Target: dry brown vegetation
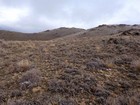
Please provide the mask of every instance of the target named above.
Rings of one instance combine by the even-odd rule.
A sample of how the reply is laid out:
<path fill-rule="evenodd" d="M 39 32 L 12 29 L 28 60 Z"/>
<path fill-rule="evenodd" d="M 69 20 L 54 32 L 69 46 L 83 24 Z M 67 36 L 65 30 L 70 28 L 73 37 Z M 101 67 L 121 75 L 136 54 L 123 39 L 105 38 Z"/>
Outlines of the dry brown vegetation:
<path fill-rule="evenodd" d="M 140 30 L 136 29 L 131 30 L 129 29 L 121 32 L 113 33 L 111 32 L 113 31 L 115 26 L 114 25 L 112 31 L 111 26 L 102 25 L 104 26 L 97 27 L 98 30 L 103 27 L 109 27 L 108 33 L 110 30 L 111 34 L 107 33 L 107 35 L 95 35 L 96 28 L 85 31 L 85 32 L 69 36 L 47 41 L 8 41 L 0 40 L 0 101 L 0 105 L 139 105 L 140 103 L 140 35 L 138 34 Z M 116 30 L 118 30 L 117 27 L 128 27 L 124 25 L 119 25 L 121 26 L 116 26 Z M 92 35 L 90 34 L 94 31 Z"/>

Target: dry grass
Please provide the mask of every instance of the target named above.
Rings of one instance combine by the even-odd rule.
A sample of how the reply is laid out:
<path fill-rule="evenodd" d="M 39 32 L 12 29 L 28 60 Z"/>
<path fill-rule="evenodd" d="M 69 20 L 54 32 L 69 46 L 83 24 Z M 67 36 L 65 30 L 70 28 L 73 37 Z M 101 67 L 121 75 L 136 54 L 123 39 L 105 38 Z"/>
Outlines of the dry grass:
<path fill-rule="evenodd" d="M 32 64 L 31 63 L 28 59 L 23 59 L 25 60 L 22 60 L 18 62 L 17 63 L 17 67 L 22 71 L 26 71 L 30 69 Z"/>

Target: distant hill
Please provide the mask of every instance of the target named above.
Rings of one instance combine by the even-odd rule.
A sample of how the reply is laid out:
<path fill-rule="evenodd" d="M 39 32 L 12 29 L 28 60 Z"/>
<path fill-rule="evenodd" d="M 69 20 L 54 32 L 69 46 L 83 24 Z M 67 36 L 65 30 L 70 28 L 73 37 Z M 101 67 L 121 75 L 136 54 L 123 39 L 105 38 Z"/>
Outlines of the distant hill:
<path fill-rule="evenodd" d="M 0 39 L 11 40 L 23 41 L 30 40 L 50 40 L 58 38 L 67 37 L 65 36 L 72 37 L 70 36 L 77 37 L 87 37 L 99 35 L 97 36 L 101 35 L 99 36 L 111 35 L 119 33 L 132 29 L 140 29 L 140 25 L 130 25 L 120 24 L 118 25 L 100 25 L 97 27 L 85 30 L 86 29 L 74 28 L 70 28 L 62 27 L 57 29 L 42 31 L 44 32 L 34 33 L 23 33 L 10 31 L 0 30 Z"/>
<path fill-rule="evenodd" d="M 51 30 L 47 30 L 43 32 L 35 33 L 26 33 L 14 32 L 10 31 L 0 30 L 0 39 L 11 40 L 25 41 L 28 40 L 49 40 L 61 37 L 67 36 L 71 34 L 74 34 L 79 32 L 84 31 L 84 29 L 74 28 L 68 28 L 62 27 L 57 29 Z"/>

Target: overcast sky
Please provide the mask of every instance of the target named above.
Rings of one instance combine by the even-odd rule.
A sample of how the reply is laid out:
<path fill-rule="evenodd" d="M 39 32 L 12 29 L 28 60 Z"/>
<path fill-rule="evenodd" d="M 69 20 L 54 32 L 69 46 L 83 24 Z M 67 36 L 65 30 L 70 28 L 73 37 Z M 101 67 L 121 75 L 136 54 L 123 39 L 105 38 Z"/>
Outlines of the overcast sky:
<path fill-rule="evenodd" d="M 91 28 L 101 24 L 139 24 L 140 22 L 140 0 L 0 0 L 0 29 L 4 29 L 20 31 L 21 32 L 36 32 L 45 30 L 50 29 L 52 29 L 60 27 L 73 27 L 86 28 Z"/>

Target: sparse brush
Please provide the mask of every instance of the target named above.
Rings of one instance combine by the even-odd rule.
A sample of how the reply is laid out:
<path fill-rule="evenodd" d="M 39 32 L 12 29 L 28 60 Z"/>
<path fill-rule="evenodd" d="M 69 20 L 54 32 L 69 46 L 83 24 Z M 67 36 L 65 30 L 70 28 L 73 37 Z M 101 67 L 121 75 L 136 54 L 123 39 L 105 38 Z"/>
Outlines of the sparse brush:
<path fill-rule="evenodd" d="M 60 76 L 59 79 L 53 79 L 48 81 L 48 91 L 52 92 L 50 93 L 55 93 L 66 94 L 70 96 L 73 96 L 83 94 L 83 93 L 88 94 L 93 94 L 93 92 L 95 89 L 97 85 L 97 82 L 94 77 L 93 77 L 89 75 L 82 75 L 84 76 L 78 75 L 74 75 L 64 74 Z"/>
<path fill-rule="evenodd" d="M 42 102 L 34 101 L 36 100 L 29 101 L 21 99 L 15 100 L 14 98 L 13 100 L 9 100 L 6 105 L 43 105 L 43 103 Z"/>
<path fill-rule="evenodd" d="M 93 71 L 105 69 L 107 66 L 103 63 L 104 62 L 98 59 L 95 59 L 91 61 L 86 64 L 86 70 Z"/>
<path fill-rule="evenodd" d="M 30 89 L 36 86 L 38 86 L 41 80 L 41 72 L 40 71 L 36 69 L 32 69 L 32 70 L 27 71 L 24 73 L 23 74 L 20 80 L 20 86 L 22 90 Z"/>
<path fill-rule="evenodd" d="M 6 103 L 6 92 L 5 94 L 4 90 L 0 90 L 0 105 L 2 105 L 5 101 Z"/>
<path fill-rule="evenodd" d="M 117 56 L 114 60 L 114 64 L 116 64 L 118 66 L 122 65 L 126 66 L 130 66 L 130 65 L 132 61 L 132 57 L 127 55 L 128 54 L 123 54 L 119 56 Z"/>
<path fill-rule="evenodd" d="M 22 96 L 22 92 L 19 90 L 13 90 L 11 93 L 10 97 L 13 98 L 14 97 L 18 97 Z"/>
<path fill-rule="evenodd" d="M 126 94 L 128 95 L 121 95 L 114 98 L 115 97 L 110 97 L 106 100 L 106 104 L 109 105 L 139 105 L 140 101 L 139 97 L 140 99 L 140 94 L 139 93 L 135 93 L 132 95 L 128 94 L 130 95 Z"/>
<path fill-rule="evenodd" d="M 59 105 L 77 105 L 77 103 L 72 100 L 68 99 L 64 99 L 59 101 Z"/>
<path fill-rule="evenodd" d="M 76 102 L 78 101 L 74 99 L 74 98 L 66 96 L 63 96 L 59 94 L 51 94 L 50 96 L 49 92 L 45 92 L 39 96 L 38 99 L 40 103 L 41 101 L 42 105 L 80 105 Z"/>
<path fill-rule="evenodd" d="M 36 32 L 34 35 L 39 40 L 33 41 L 27 41 L 28 37 L 33 37 L 27 34 L 25 41 L 19 41 L 20 38 L 16 37 L 17 41 L 8 41 L 9 39 L 13 40 L 15 35 L 13 34 L 9 36 L 7 40 L 0 40 L 0 101 L 0 105 L 139 105 L 140 101 L 140 60 L 140 30 L 131 30 L 132 34 L 126 35 L 121 35 L 124 30 L 129 30 L 125 28 L 127 26 L 118 26 L 114 25 L 109 26 L 105 25 L 105 26 L 98 27 L 90 30 L 85 30 L 71 35 L 67 37 L 46 41 L 39 41 L 41 40 L 39 35 L 38 37 Z M 59 30 L 58 32 L 51 30 L 49 36 L 52 38 L 47 38 L 48 36 L 45 31 L 41 36 L 46 37 L 44 40 L 59 37 Z M 61 32 L 60 36 L 65 36 L 61 34 L 66 32 Z M 132 28 L 129 25 L 128 28 Z M 18 34 L 19 37 L 22 35 Z"/>

